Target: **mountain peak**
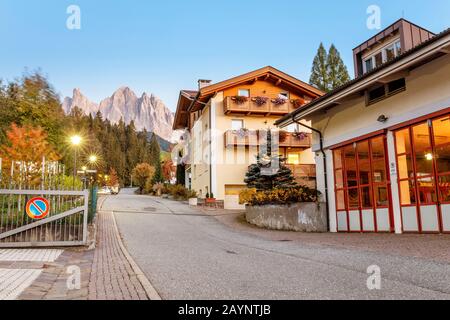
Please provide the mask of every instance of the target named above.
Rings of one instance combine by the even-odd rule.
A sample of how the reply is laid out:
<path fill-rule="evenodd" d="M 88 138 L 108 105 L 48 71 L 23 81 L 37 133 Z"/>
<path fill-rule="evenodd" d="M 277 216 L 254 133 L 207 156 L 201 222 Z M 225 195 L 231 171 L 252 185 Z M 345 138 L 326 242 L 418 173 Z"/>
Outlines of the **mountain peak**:
<path fill-rule="evenodd" d="M 133 121 L 138 131 L 146 130 L 155 133 L 164 139 L 171 140 L 173 135 L 172 126 L 174 118 L 174 114 L 169 110 L 161 100 L 152 94 L 144 92 L 139 99 L 133 90 L 127 86 L 122 86 L 115 91 L 111 96 L 103 100 L 98 104 L 90 101 L 82 94 L 79 88 L 74 88 L 72 98 L 66 97 L 63 102 L 62 106 L 67 115 L 74 107 L 78 107 L 86 114 L 92 114 L 93 116 L 100 111 L 104 119 L 108 120 L 112 123 L 118 123 L 121 119 L 127 124 Z"/>

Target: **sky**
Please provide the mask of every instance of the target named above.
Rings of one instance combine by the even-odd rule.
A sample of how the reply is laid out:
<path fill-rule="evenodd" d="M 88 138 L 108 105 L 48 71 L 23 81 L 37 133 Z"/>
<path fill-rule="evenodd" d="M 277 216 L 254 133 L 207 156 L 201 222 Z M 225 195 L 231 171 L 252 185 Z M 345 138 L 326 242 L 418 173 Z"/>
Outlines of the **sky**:
<path fill-rule="evenodd" d="M 381 10 L 381 28 L 385 27 L 402 17 L 436 33 L 450 27 L 450 0 L 348 0 L 342 1 L 260 0 L 71 0 L 0 0 L 0 78 L 5 82 L 20 77 L 24 72 L 38 70 L 47 76 L 61 97 L 71 96 L 73 88 L 79 88 L 90 100 L 97 102 L 109 96 L 120 86 L 129 86 L 139 95 L 146 91 L 160 97 L 174 112 L 180 89 L 196 89 L 198 79 L 210 79 L 216 82 L 269 65 L 275 67 L 304 81 L 309 81 L 312 62 L 321 41 L 327 48 L 334 42 L 353 76 L 352 49 L 378 32 L 367 28 L 367 8 L 371 5 L 377 5 Z M 66 27 L 66 22 L 70 15 L 66 9 L 71 5 L 77 5 L 81 10 L 80 29 L 71 30 Z"/>

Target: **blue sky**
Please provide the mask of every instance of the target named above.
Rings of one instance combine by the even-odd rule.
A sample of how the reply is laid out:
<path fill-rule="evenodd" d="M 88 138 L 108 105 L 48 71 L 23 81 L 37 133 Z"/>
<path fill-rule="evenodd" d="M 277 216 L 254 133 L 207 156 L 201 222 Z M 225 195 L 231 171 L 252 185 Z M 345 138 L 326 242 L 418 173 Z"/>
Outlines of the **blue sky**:
<path fill-rule="evenodd" d="M 162 98 L 170 109 L 174 110 L 180 89 L 196 88 L 196 79 L 203 78 L 219 81 L 267 65 L 271 65 L 308 82 L 313 58 L 320 42 L 328 46 L 333 42 L 340 51 L 351 73 L 353 74 L 351 49 L 377 32 L 366 28 L 366 10 L 369 5 L 376 4 L 381 8 L 382 26 L 387 26 L 402 16 L 434 32 L 439 32 L 450 26 L 450 1 L 446 0 L 347 0 L 343 1 L 263 0 L 108 0 L 42 0 L 38 1 L 20 0 L 0 0 L 0 78 L 10 80 L 19 76 L 27 69 L 32 70 L 40 68 L 62 96 L 71 95 L 73 87 L 78 87 L 94 102 L 106 97 L 120 86 L 127 85 L 134 89 L 138 95 L 144 91 L 151 92 Z M 81 30 L 70 30 L 66 29 L 67 7 L 76 3 L 81 9 Z"/>

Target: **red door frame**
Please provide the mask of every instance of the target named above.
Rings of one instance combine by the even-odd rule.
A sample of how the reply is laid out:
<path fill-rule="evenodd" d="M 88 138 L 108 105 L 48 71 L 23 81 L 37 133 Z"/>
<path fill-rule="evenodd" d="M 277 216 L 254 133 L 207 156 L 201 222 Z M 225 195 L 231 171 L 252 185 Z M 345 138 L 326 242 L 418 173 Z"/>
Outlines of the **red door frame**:
<path fill-rule="evenodd" d="M 371 135 L 361 140 L 353 140 L 352 142 L 345 144 L 343 143 L 332 149 L 333 155 L 333 171 L 335 184 L 334 188 L 335 192 L 336 214 L 336 221 L 338 221 L 338 216 L 339 212 L 345 212 L 347 219 L 347 231 L 340 231 L 337 225 L 338 232 L 351 233 L 382 233 L 378 231 L 377 218 L 377 214 L 376 212 L 378 208 L 387 208 L 384 206 L 377 207 L 376 201 L 373 177 L 374 170 L 373 165 L 373 152 L 372 141 L 378 138 L 382 138 L 384 151 L 385 175 L 386 175 L 384 185 L 386 186 L 388 194 L 387 195 L 389 203 L 387 207 L 389 216 L 390 231 L 386 232 L 391 234 L 395 230 L 394 226 L 391 185 L 389 170 L 389 159 L 387 143 L 387 137 L 385 133 L 381 135 Z M 345 156 L 345 148 L 363 142 L 367 142 L 368 146 L 368 156 L 370 169 L 369 178 L 369 184 L 361 186 L 360 183 L 359 157 L 356 146 L 355 153 L 357 187 L 348 188 L 348 183 Z M 363 225 L 362 210 L 368 210 L 368 208 L 362 208 L 362 202 L 361 189 L 369 187 L 371 198 L 372 196 L 372 204 L 374 224 L 374 231 L 365 231 Z M 360 219 L 360 231 L 350 231 L 350 210 L 348 192 L 351 189 L 356 189 L 358 193 L 358 208 Z M 344 187 L 341 189 L 336 189 L 336 171 L 341 169 Z M 338 191 L 343 191 L 344 195 L 344 199 L 345 211 L 338 207 Z M 337 150 L 341 150 L 341 168 L 336 168 L 336 161 L 335 154 Z"/>
<path fill-rule="evenodd" d="M 395 152 L 397 171 L 399 173 L 398 159 L 400 156 L 407 155 L 407 153 L 402 154 L 398 154 L 397 145 L 397 138 L 396 133 L 407 129 L 409 133 L 409 138 L 411 146 L 411 158 L 413 166 L 416 203 L 415 206 L 419 232 L 410 232 L 412 231 L 405 232 L 403 226 L 403 207 L 402 203 L 401 186 L 400 181 L 410 181 L 410 178 L 404 179 L 400 179 L 400 175 L 398 175 L 398 183 L 400 202 L 402 229 L 402 233 L 421 234 L 431 234 L 450 233 L 449 231 L 445 232 L 443 229 L 443 224 L 442 207 L 441 194 L 439 186 L 439 177 L 447 175 L 444 173 L 440 174 L 438 171 L 436 161 L 436 144 L 435 142 L 433 120 L 437 120 L 450 114 L 444 114 L 440 113 L 437 115 L 430 115 L 426 120 L 424 117 L 408 122 L 402 127 L 398 127 L 393 131 L 394 135 Z M 428 205 L 436 205 L 439 231 L 435 232 L 423 231 L 422 226 L 421 212 L 420 208 L 421 206 L 417 173 L 415 146 L 413 135 L 413 128 L 423 124 L 427 124 L 428 130 L 430 136 L 431 150 L 433 156 L 432 163 L 432 173 L 431 177 L 434 182 L 434 186 L 436 197 L 436 204 L 426 204 Z"/>

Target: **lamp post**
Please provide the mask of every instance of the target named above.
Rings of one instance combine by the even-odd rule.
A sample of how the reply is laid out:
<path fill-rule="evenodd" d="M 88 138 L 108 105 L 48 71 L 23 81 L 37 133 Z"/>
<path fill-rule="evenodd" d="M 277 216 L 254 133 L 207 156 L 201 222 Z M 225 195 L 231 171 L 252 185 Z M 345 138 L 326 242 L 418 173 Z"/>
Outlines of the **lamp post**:
<path fill-rule="evenodd" d="M 81 144 L 82 143 L 82 139 L 81 136 L 77 135 L 73 135 L 75 136 L 70 137 L 70 142 L 74 149 L 74 159 L 73 178 L 73 189 L 75 189 L 75 181 L 77 174 L 77 154 L 78 148 Z"/>

